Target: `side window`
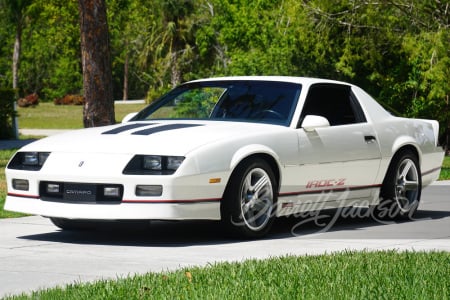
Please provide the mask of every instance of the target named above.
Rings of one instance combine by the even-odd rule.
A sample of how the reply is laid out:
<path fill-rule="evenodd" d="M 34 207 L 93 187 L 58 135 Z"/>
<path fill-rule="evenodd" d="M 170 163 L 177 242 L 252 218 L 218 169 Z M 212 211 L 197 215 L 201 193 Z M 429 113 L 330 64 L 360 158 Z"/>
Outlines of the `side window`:
<path fill-rule="evenodd" d="M 366 122 L 366 119 L 357 99 L 353 94 L 349 85 L 327 84 L 316 84 L 311 86 L 308 93 L 301 115 L 298 126 L 300 125 L 306 115 L 316 115 L 325 117 L 329 122 L 331 126 L 345 125 L 350 124 Z"/>

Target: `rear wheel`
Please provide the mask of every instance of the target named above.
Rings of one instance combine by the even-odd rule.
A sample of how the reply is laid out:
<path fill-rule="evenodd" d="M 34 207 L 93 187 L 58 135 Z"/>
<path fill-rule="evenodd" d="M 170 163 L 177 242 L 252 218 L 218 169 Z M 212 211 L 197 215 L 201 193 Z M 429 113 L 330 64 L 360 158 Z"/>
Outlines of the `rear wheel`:
<path fill-rule="evenodd" d="M 394 219 L 396 218 L 411 219 L 418 208 L 421 194 L 422 185 L 420 168 L 417 157 L 412 151 L 404 150 L 395 156 L 389 168 L 381 190 L 380 204 L 376 208 L 377 217 L 385 219 Z"/>
<path fill-rule="evenodd" d="M 277 198 L 276 194 L 277 186 L 273 172 L 271 168 L 266 161 L 256 158 L 252 158 L 241 163 L 233 173 L 225 192 L 223 202 L 221 208 L 221 217 L 224 225 L 228 231 L 235 235 L 248 238 L 255 238 L 264 236 L 270 229 L 272 225 L 274 217 L 274 206 Z"/>

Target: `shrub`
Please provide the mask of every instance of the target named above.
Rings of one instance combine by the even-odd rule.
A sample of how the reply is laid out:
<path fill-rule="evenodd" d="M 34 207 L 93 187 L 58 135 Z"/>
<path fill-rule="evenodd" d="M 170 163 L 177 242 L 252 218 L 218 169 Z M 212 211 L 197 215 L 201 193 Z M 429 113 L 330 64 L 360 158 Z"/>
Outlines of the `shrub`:
<path fill-rule="evenodd" d="M 19 107 L 25 107 L 34 106 L 38 105 L 39 101 L 39 97 L 36 92 L 32 94 L 28 95 L 24 98 L 22 98 L 18 99 L 17 103 Z"/>
<path fill-rule="evenodd" d="M 62 98 L 55 99 L 54 102 L 55 105 L 83 105 L 85 102 L 85 100 L 83 96 L 79 95 L 73 95 L 70 94 L 66 95 Z"/>
<path fill-rule="evenodd" d="M 14 118 L 16 114 L 14 107 L 15 97 L 15 91 L 12 89 L 0 88 L 0 139 L 6 139 L 14 137 L 13 127 L 12 125 Z"/>

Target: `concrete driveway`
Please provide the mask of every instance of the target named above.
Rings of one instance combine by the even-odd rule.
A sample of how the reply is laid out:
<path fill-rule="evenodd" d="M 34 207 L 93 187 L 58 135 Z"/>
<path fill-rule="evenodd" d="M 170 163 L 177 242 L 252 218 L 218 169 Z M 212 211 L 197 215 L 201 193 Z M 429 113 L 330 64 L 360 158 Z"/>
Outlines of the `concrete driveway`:
<path fill-rule="evenodd" d="M 0 297 L 70 283 L 92 281 L 105 278 L 124 277 L 138 273 L 165 271 L 223 261 L 240 261 L 251 258 L 265 258 L 290 254 L 298 255 L 327 253 L 346 250 L 437 250 L 450 251 L 450 185 L 444 184 L 434 185 L 424 190 L 421 205 L 415 221 L 385 224 L 374 221 L 369 217 L 352 215 L 344 212 L 345 217 L 333 218 L 337 211 L 330 211 L 322 213 L 323 218 L 290 218 L 278 220 L 272 231 L 266 239 L 255 241 L 241 241 L 228 239 L 223 236 L 217 222 L 152 222 L 149 229 L 141 230 L 131 227 L 123 229 L 116 227 L 88 232 L 64 232 L 59 230 L 44 218 L 35 216 L 22 218 L 0 220 Z"/>

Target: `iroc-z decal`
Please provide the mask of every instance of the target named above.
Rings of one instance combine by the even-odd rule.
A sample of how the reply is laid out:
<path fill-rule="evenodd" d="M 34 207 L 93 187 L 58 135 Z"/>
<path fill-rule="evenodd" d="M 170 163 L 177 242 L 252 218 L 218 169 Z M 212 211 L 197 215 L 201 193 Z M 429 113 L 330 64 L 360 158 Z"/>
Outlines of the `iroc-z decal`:
<path fill-rule="evenodd" d="M 314 188 L 333 187 L 337 187 L 344 186 L 346 182 L 346 178 L 341 178 L 337 179 L 333 179 L 313 180 L 307 182 L 306 187 L 308 189 Z"/>

